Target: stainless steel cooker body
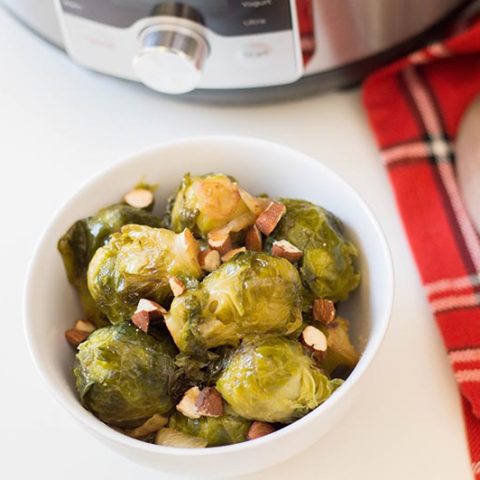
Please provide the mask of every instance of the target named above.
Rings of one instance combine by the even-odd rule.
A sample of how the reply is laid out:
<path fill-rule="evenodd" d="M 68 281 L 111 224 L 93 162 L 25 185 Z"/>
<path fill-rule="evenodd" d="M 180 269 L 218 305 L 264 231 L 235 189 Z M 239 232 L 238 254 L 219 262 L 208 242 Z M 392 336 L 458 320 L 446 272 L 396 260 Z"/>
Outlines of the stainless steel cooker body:
<path fill-rule="evenodd" d="M 416 46 L 424 41 L 472 2 L 463 0 L 186 0 L 179 2 L 151 0 L 2 0 L 8 9 L 47 39 L 65 49 L 74 61 L 90 69 L 118 77 L 141 82 L 155 90 L 171 94 L 183 94 L 194 91 L 196 97 L 244 101 L 300 94 L 315 90 L 353 84 L 373 69 Z"/>

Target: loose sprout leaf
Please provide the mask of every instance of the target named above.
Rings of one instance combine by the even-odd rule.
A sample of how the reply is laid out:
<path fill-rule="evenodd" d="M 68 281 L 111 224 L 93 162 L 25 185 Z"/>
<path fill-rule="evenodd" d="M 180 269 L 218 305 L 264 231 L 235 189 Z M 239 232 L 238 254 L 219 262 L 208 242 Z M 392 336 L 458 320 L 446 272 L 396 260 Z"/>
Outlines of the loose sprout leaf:
<path fill-rule="evenodd" d="M 305 354 L 299 342 L 281 337 L 264 336 L 248 339 L 234 352 L 217 382 L 216 387 L 224 399 L 238 415 L 248 419 L 269 422 L 289 423 L 307 413 L 328 398 L 338 385 L 338 381 L 333 382 L 316 367 L 312 359 Z"/>
<path fill-rule="evenodd" d="M 174 447 L 181 448 L 203 448 L 207 446 L 207 441 L 201 438 L 192 436 L 178 431 L 171 428 L 163 428 L 157 432 L 155 439 L 155 443 L 158 445 Z"/>
<path fill-rule="evenodd" d="M 351 291 L 359 286 L 360 276 L 354 265 L 354 260 L 358 253 L 356 247 L 344 237 L 340 223 L 333 214 L 322 208 L 306 201 L 289 199 L 278 200 L 287 207 L 287 211 L 272 234 L 266 241 L 266 250 L 270 251 L 275 240 L 286 240 L 302 251 L 304 255 L 300 262 L 300 272 L 302 279 L 313 293 L 320 298 L 327 298 L 334 301 L 345 300 Z"/>
<path fill-rule="evenodd" d="M 247 252 L 238 255 L 205 278 L 198 289 L 193 289 L 174 299 L 169 312 L 165 319 L 168 329 L 181 352 L 200 355 L 206 349 L 226 345 L 237 345 L 243 337 L 253 333 L 271 333 L 289 335 L 296 331 L 302 324 L 301 306 L 301 282 L 296 268 L 285 259 L 273 257 L 265 253 Z"/>
<path fill-rule="evenodd" d="M 61 238 L 58 243 L 58 248 L 63 260 L 69 282 L 74 286 L 78 293 L 84 316 L 98 327 L 108 324 L 108 322 L 88 290 L 86 276 L 89 263 L 97 249 L 104 245 L 112 233 L 118 232 L 122 226 L 131 223 L 154 226 L 159 226 L 160 222 L 159 218 L 146 211 L 122 204 L 118 204 L 100 210 L 96 215 L 75 222 Z"/>
<path fill-rule="evenodd" d="M 340 367 L 346 367 L 352 370 L 358 362 L 360 355 L 352 343 L 349 336 L 349 321 L 341 317 L 337 317 L 336 320 L 328 325 L 323 325 L 319 326 L 322 330 L 327 338 L 328 349 L 322 362 L 322 367 L 329 375 Z"/>
<path fill-rule="evenodd" d="M 126 225 L 120 232 L 113 234 L 105 246 L 97 250 L 89 265 L 87 277 L 89 290 L 92 296 L 112 324 L 128 321 L 133 314 L 140 298 L 147 298 L 160 304 L 172 295 L 169 280 L 173 276 L 178 276 L 186 285 L 190 282 L 189 278 L 196 279 L 203 276 L 203 272 L 198 262 L 198 245 L 194 238 L 182 232 L 178 235 L 169 230 L 137 225 Z"/>
<path fill-rule="evenodd" d="M 247 437 L 248 432 L 251 422 L 238 416 L 226 414 L 219 417 L 201 417 L 197 419 L 191 419 L 176 411 L 170 418 L 169 423 L 169 427 L 186 434 L 204 439 L 209 447 L 228 445 L 245 441 Z"/>
<path fill-rule="evenodd" d="M 129 324 L 99 328 L 91 334 L 87 340 L 80 345 L 76 358 L 74 373 L 77 389 L 84 406 L 104 422 L 118 427 L 135 428 L 154 415 L 164 415 L 174 407 L 169 391 L 171 379 L 175 372 L 175 364 L 166 340 L 161 343 Z"/>

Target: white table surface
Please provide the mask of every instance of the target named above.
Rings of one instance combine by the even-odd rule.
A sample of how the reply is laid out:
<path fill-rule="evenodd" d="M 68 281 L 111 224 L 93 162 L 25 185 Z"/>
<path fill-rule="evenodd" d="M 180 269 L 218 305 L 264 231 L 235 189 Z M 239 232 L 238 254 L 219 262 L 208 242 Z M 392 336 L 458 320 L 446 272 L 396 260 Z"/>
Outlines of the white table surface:
<path fill-rule="evenodd" d="M 0 238 L 0 289 L 2 330 L 0 336 L 0 477 L 4 479 L 31 478 L 82 480 L 86 478 L 161 479 L 162 475 L 126 460 L 97 442 L 54 401 L 33 366 L 24 339 L 22 323 L 22 295 L 26 269 L 35 244 L 50 217 L 69 193 L 91 175 L 129 154 L 169 139 L 196 134 L 234 134 L 254 135 L 293 146 L 321 160 L 348 180 L 367 201 L 383 226 L 394 256 L 396 294 L 391 327 L 378 357 L 367 374 L 366 387 L 350 413 L 334 429 L 301 455 L 266 471 L 247 477 L 252 480 L 323 479 L 333 480 L 376 479 L 402 480 L 407 479 L 463 480 L 471 479 L 458 393 L 399 220 L 390 188 L 363 113 L 357 90 L 314 97 L 295 102 L 253 107 L 222 107 L 180 103 L 131 84 L 89 72 L 70 62 L 64 53 L 43 42 L 0 9 L 0 210 L 2 224 Z"/>

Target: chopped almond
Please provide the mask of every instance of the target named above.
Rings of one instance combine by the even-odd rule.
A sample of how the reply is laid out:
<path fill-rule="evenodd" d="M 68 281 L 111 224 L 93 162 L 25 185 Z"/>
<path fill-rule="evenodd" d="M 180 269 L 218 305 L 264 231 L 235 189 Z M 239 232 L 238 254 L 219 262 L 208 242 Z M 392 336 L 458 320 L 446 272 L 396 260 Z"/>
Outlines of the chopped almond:
<path fill-rule="evenodd" d="M 241 188 L 238 189 L 243 201 L 249 209 L 254 215 L 259 216 L 268 206 L 271 201 L 267 198 L 255 197 L 248 192 Z"/>
<path fill-rule="evenodd" d="M 124 432 L 132 438 L 141 439 L 159 430 L 165 426 L 168 422 L 168 418 L 159 415 L 155 414 L 145 422 L 145 423 L 138 427 L 134 429 L 129 429 Z"/>
<path fill-rule="evenodd" d="M 323 332 L 316 328 L 312 326 L 307 326 L 303 331 L 301 335 L 301 340 L 304 345 L 310 349 L 316 352 L 325 352 L 327 349 L 327 339 Z"/>
<path fill-rule="evenodd" d="M 276 227 L 283 216 L 286 212 L 286 208 L 283 204 L 276 202 L 272 201 L 256 220 L 256 225 L 262 233 L 267 236 L 271 234 Z"/>
<path fill-rule="evenodd" d="M 150 321 L 151 321 L 149 313 L 145 311 L 140 311 L 134 313 L 131 318 L 132 323 L 138 328 L 144 332 L 147 333 L 150 325 Z"/>
<path fill-rule="evenodd" d="M 206 387 L 202 389 L 195 403 L 197 410 L 200 414 L 204 416 L 215 417 L 219 417 L 223 415 L 224 411 L 223 400 L 219 392 L 213 387 Z"/>
<path fill-rule="evenodd" d="M 240 247 L 231 250 L 224 254 L 221 258 L 222 262 L 227 262 L 237 255 L 238 254 L 244 252 L 246 252 L 246 248 L 244 247 Z"/>
<path fill-rule="evenodd" d="M 147 333 L 150 325 L 151 321 L 162 317 L 166 315 L 167 311 L 163 307 L 157 303 L 151 300 L 145 299 L 141 299 L 138 304 L 135 312 L 131 318 L 133 324 L 146 333 Z"/>
<path fill-rule="evenodd" d="M 264 436 L 274 432 L 275 430 L 274 426 L 268 423 L 259 421 L 254 421 L 251 425 L 248 432 L 247 437 L 248 440 L 253 440 Z"/>
<path fill-rule="evenodd" d="M 262 251 L 262 237 L 261 233 L 256 225 L 253 225 L 247 229 L 245 239 L 245 245 L 247 249 L 253 251 Z"/>
<path fill-rule="evenodd" d="M 83 320 L 77 320 L 74 325 L 74 329 L 85 332 L 90 333 L 92 333 L 96 328 L 93 324 L 87 321 Z"/>
<path fill-rule="evenodd" d="M 74 329 L 70 329 L 65 332 L 65 336 L 68 342 L 71 346 L 78 347 L 81 343 L 87 339 L 90 334 L 89 332 L 84 331 L 73 328 Z"/>
<path fill-rule="evenodd" d="M 154 195 L 150 190 L 142 188 L 135 188 L 125 195 L 124 200 L 127 204 L 133 207 L 142 209 L 148 207 L 153 204 L 154 199 Z"/>
<path fill-rule="evenodd" d="M 303 256 L 303 252 L 292 244 L 286 240 L 281 240 L 277 241 L 274 241 L 272 247 L 271 251 L 273 256 L 281 257 L 293 262 L 300 260 Z"/>
<path fill-rule="evenodd" d="M 179 278 L 175 277 L 170 277 L 169 282 L 170 287 L 175 297 L 179 296 L 183 294 L 185 290 L 185 285 Z"/>
<path fill-rule="evenodd" d="M 215 231 L 208 234 L 208 243 L 211 249 L 218 251 L 221 256 L 232 249 L 232 242 L 229 233 Z"/>
<path fill-rule="evenodd" d="M 221 262 L 220 253 L 216 250 L 210 249 L 199 252 L 199 261 L 201 268 L 207 272 L 212 272 L 220 266 Z"/>
<path fill-rule="evenodd" d="M 335 320 L 336 315 L 336 311 L 335 306 L 333 301 L 325 299 L 315 299 L 313 305 L 313 319 L 327 325 L 331 323 Z"/>
<path fill-rule="evenodd" d="M 200 389 L 196 386 L 186 391 L 181 401 L 176 405 L 176 409 L 181 413 L 187 417 L 193 419 L 198 419 L 201 415 L 198 410 L 196 406 L 196 402 L 200 395 Z"/>
<path fill-rule="evenodd" d="M 164 316 L 168 313 L 166 309 L 156 302 L 151 300 L 142 298 L 138 303 L 136 310 L 136 312 L 144 311 L 149 313 L 153 318 L 159 318 Z"/>

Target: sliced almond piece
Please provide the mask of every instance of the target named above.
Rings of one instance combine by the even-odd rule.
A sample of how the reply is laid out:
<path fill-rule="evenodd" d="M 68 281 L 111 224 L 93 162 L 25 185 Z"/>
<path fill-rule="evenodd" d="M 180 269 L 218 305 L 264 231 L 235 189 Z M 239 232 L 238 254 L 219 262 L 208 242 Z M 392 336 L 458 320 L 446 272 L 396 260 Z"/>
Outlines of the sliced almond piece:
<path fill-rule="evenodd" d="M 272 201 L 256 220 L 256 225 L 262 233 L 267 236 L 271 234 L 283 216 L 286 212 L 286 208 L 283 204 L 276 202 Z"/>
<path fill-rule="evenodd" d="M 179 296 L 183 294 L 186 288 L 184 283 L 177 277 L 170 277 L 169 280 L 169 284 L 172 291 L 175 297 Z"/>
<path fill-rule="evenodd" d="M 196 406 L 196 402 L 200 395 L 200 389 L 196 386 L 186 391 L 181 401 L 176 405 L 176 409 L 181 413 L 187 417 L 193 419 L 197 419 L 201 417 L 201 415 L 198 410 Z"/>
<path fill-rule="evenodd" d="M 330 324 L 335 320 L 336 316 L 336 311 L 334 302 L 330 300 L 324 299 L 315 299 L 313 305 L 313 316 L 314 320 L 318 321 L 326 325 Z"/>
<path fill-rule="evenodd" d="M 229 233 L 221 232 L 217 231 L 213 231 L 208 234 L 208 243 L 211 249 L 218 251 L 221 256 L 232 249 L 232 242 Z"/>
<path fill-rule="evenodd" d="M 130 429 L 125 431 L 127 435 L 133 438 L 140 439 L 146 437 L 146 436 L 159 430 L 165 426 L 168 422 L 168 418 L 156 414 L 149 418 L 146 422 L 140 426 L 134 429 Z"/>
<path fill-rule="evenodd" d="M 256 225 L 253 225 L 247 229 L 245 239 L 245 245 L 247 249 L 253 251 L 262 251 L 262 237 L 261 233 Z"/>
<path fill-rule="evenodd" d="M 87 339 L 90 334 L 89 332 L 84 331 L 73 328 L 66 331 L 65 334 L 66 339 L 71 346 L 77 347 L 84 341 Z"/>
<path fill-rule="evenodd" d="M 141 299 L 138 304 L 135 312 L 131 318 L 133 324 L 146 333 L 147 333 L 150 325 L 151 321 L 161 318 L 167 314 L 167 312 L 162 306 L 155 302 L 151 300 L 147 299 Z"/>
<path fill-rule="evenodd" d="M 259 421 L 254 421 L 251 425 L 248 432 L 247 437 L 248 440 L 253 440 L 264 436 L 274 432 L 275 430 L 274 426 L 268 423 Z"/>
<path fill-rule="evenodd" d="M 199 413 L 204 416 L 215 417 L 219 417 L 223 415 L 224 411 L 223 400 L 219 392 L 213 387 L 206 387 L 202 389 L 196 401 L 195 405 Z"/>
<path fill-rule="evenodd" d="M 259 216 L 268 206 L 271 201 L 270 199 L 266 198 L 259 197 L 255 197 L 245 190 L 239 187 L 238 191 L 243 201 L 247 207 L 254 215 Z"/>
<path fill-rule="evenodd" d="M 220 266 L 221 262 L 220 253 L 216 250 L 210 249 L 199 252 L 199 261 L 201 268 L 207 272 L 212 272 Z"/>
<path fill-rule="evenodd" d="M 293 262 L 300 260 L 303 256 L 303 252 L 292 244 L 286 240 L 281 240 L 277 241 L 274 241 L 272 247 L 271 251 L 273 256 L 281 257 Z"/>
<path fill-rule="evenodd" d="M 153 204 L 154 199 L 154 195 L 150 190 L 142 188 L 133 189 L 125 195 L 124 200 L 127 204 L 133 207 L 142 209 L 148 207 Z"/>
<path fill-rule="evenodd" d="M 74 325 L 74 329 L 77 330 L 89 333 L 92 333 L 96 328 L 93 324 L 87 321 L 83 320 L 77 320 Z"/>
<path fill-rule="evenodd" d="M 247 251 L 245 247 L 240 247 L 231 250 L 224 254 L 221 258 L 222 262 L 227 262 L 233 258 L 235 256 L 240 253 L 245 252 Z"/>
<path fill-rule="evenodd" d="M 323 332 L 315 327 L 308 325 L 303 331 L 301 335 L 301 340 L 304 345 L 312 350 L 316 352 L 325 352 L 327 349 L 327 339 Z"/>

